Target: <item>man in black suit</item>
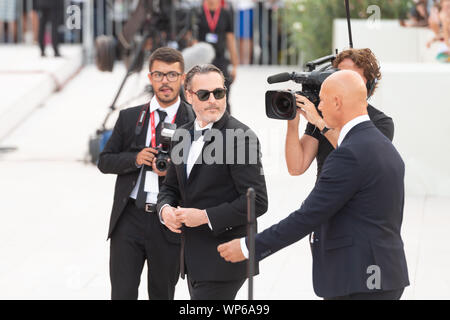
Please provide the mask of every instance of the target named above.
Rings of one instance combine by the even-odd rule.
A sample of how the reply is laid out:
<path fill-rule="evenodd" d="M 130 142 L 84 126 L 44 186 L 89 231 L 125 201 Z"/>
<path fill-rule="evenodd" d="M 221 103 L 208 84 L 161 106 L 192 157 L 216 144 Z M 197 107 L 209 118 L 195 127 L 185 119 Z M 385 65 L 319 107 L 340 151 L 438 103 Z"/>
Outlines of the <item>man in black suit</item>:
<path fill-rule="evenodd" d="M 336 72 L 323 83 L 320 95 L 321 101 L 319 107 L 327 124 L 340 130 L 337 148 L 328 156 L 315 187 L 299 209 L 281 221 L 256 236 L 255 256 L 258 261 L 283 248 L 301 239 L 316 229 L 311 238 L 313 259 L 313 279 L 314 289 L 317 295 L 326 299 L 399 299 L 405 287 L 409 285 L 408 273 L 402 239 L 400 234 L 403 215 L 404 199 L 404 162 L 392 144 L 373 124 L 368 117 L 366 97 L 367 91 L 362 79 L 356 72 L 347 70 Z M 220 254 L 227 261 L 236 262 L 244 260 L 247 253 L 245 239 L 237 239 L 217 247 Z"/>
<path fill-rule="evenodd" d="M 155 94 L 150 103 L 121 111 L 111 136 L 99 158 L 98 168 L 104 173 L 118 174 L 108 235 L 111 239 L 110 252 L 110 274 L 112 290 L 112 299 L 137 299 L 141 274 L 145 260 L 147 260 L 148 272 L 148 293 L 150 299 L 173 299 L 175 287 L 179 276 L 179 259 L 180 241 L 179 236 L 171 232 L 162 224 L 156 211 L 156 203 L 158 191 L 166 172 L 158 170 L 156 163 L 157 147 L 161 142 L 162 123 L 174 123 L 179 127 L 195 118 L 191 107 L 180 100 L 180 90 L 185 77 L 184 70 L 184 59 L 179 51 L 169 48 L 159 48 L 151 54 L 149 79 Z"/>
<path fill-rule="evenodd" d="M 175 233 L 182 233 L 181 265 L 181 275 L 187 274 L 190 295 L 192 300 L 219 299 L 234 299 L 239 289 L 245 281 L 247 269 L 246 263 L 231 264 L 224 261 L 217 253 L 216 248 L 221 243 L 246 234 L 246 214 L 247 208 L 246 193 L 250 186 L 256 190 L 256 203 L 255 212 L 258 217 L 267 211 L 267 192 L 261 163 L 258 138 L 249 128 L 226 112 L 226 92 L 223 73 L 213 65 L 194 66 L 187 74 L 185 83 L 187 101 L 192 104 L 197 119 L 185 125 L 182 129 L 185 133 L 181 142 L 174 146 L 172 154 L 172 162 L 158 197 L 158 211 L 167 227 Z M 182 144 L 187 148 L 181 148 L 179 159 L 175 158 L 175 150 Z M 191 133 L 193 140 L 191 144 Z"/>

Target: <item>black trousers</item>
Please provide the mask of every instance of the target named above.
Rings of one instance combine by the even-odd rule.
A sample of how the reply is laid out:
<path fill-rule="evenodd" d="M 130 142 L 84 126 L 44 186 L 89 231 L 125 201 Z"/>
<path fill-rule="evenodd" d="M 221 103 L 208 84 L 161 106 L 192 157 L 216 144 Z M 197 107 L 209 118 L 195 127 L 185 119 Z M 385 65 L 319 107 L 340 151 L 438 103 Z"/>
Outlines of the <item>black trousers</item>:
<path fill-rule="evenodd" d="M 45 31 L 47 22 L 51 22 L 52 36 L 52 44 L 54 51 L 55 55 L 59 55 L 59 45 L 58 22 L 58 11 L 54 8 L 43 8 L 39 10 L 40 17 L 39 22 L 39 33 L 38 37 L 40 49 L 43 55 L 45 51 Z"/>
<path fill-rule="evenodd" d="M 148 294 L 150 300 L 170 300 L 174 299 L 175 286 L 179 277 L 180 246 L 169 242 L 164 236 L 161 224 L 157 213 L 148 213 L 136 207 L 133 202 L 129 201 L 111 237 L 110 250 L 110 264 L 111 296 L 112 300 L 136 300 L 138 296 L 138 289 L 144 264 L 147 260 L 148 274 Z"/>
<path fill-rule="evenodd" d="M 389 291 L 380 291 L 361 293 L 357 293 L 346 296 L 336 297 L 330 298 L 326 298 L 323 300 L 400 300 L 404 290 L 404 288 L 401 289 Z"/>
<path fill-rule="evenodd" d="M 238 291 L 242 286 L 245 281 L 245 279 L 224 282 L 201 281 L 197 281 L 190 279 L 188 274 L 188 287 L 191 298 L 191 300 L 234 300 Z"/>

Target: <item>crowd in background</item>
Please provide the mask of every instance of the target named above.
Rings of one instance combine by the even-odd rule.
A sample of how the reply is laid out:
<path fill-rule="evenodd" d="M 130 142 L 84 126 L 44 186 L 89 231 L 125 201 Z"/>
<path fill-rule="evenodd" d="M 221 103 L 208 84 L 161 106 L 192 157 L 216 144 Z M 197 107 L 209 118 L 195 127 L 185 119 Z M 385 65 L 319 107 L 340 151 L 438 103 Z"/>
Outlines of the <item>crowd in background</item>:
<path fill-rule="evenodd" d="M 288 31 L 283 23 L 283 16 L 284 0 L 279 0 L 223 0 L 223 5 L 233 11 L 234 27 L 239 57 L 239 64 L 276 64 L 283 63 L 280 59 L 283 50 L 287 48 Z M 38 9 L 36 4 L 41 0 L 0 0 L 0 43 L 18 43 L 37 44 L 39 40 L 39 25 L 45 24 L 44 15 Z M 103 35 L 111 35 L 117 38 L 131 14 L 136 7 L 139 0 L 94 0 L 93 5 L 93 38 Z M 54 3 L 60 3 L 57 13 L 56 35 L 59 43 L 82 43 L 83 37 L 81 30 L 68 30 L 64 24 L 65 18 L 68 14 L 65 9 L 71 5 L 78 5 L 82 11 L 86 4 L 84 0 L 53 0 Z M 46 44 L 52 44 L 55 34 L 44 26 L 41 30 L 45 36 L 44 40 Z M 202 0 L 183 0 L 179 3 L 188 4 L 193 7 L 201 8 Z M 291 63 L 298 63 L 297 57 L 293 57 Z"/>
<path fill-rule="evenodd" d="M 423 27 L 428 28 L 434 32 L 434 37 L 427 42 L 428 49 L 435 42 L 439 42 L 439 50 L 438 59 L 443 56 L 443 60 L 449 62 L 450 46 L 450 0 L 415 0 L 414 6 L 411 10 L 407 21 L 401 21 L 401 25 L 408 27 Z"/>

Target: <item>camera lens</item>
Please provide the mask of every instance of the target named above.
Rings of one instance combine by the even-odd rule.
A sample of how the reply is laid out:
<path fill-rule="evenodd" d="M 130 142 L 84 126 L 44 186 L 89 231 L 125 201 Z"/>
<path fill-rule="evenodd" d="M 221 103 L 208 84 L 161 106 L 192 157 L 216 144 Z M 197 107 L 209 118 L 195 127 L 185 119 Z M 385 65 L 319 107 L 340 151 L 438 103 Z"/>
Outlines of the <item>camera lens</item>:
<path fill-rule="evenodd" d="M 277 93 L 277 94 L 273 96 L 272 105 L 274 106 L 274 110 L 277 114 L 279 116 L 283 118 L 289 116 L 292 112 L 293 105 L 289 95 L 285 93 Z"/>
<path fill-rule="evenodd" d="M 162 172 L 167 170 L 168 164 L 166 160 L 164 159 L 160 160 L 157 160 L 156 165 L 157 169 Z"/>

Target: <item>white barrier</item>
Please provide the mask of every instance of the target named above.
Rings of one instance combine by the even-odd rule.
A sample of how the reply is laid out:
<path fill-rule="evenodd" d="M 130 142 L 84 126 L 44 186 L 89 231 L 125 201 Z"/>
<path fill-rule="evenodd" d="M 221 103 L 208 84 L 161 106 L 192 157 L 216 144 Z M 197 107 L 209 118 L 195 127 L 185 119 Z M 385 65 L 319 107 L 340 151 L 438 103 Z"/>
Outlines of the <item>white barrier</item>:
<path fill-rule="evenodd" d="M 398 63 L 435 62 L 435 57 L 438 52 L 438 45 L 434 44 L 430 49 L 426 48 L 426 42 L 433 38 L 433 32 L 427 28 L 405 27 L 401 27 L 398 20 L 382 20 L 377 23 L 373 23 L 372 20 L 351 19 L 353 42 L 355 48 L 371 48 L 375 53 L 380 62 Z M 349 47 L 349 42 L 347 24 L 347 20 L 343 19 L 336 19 L 334 22 L 333 37 L 333 49 L 337 48 L 340 51 Z"/>

